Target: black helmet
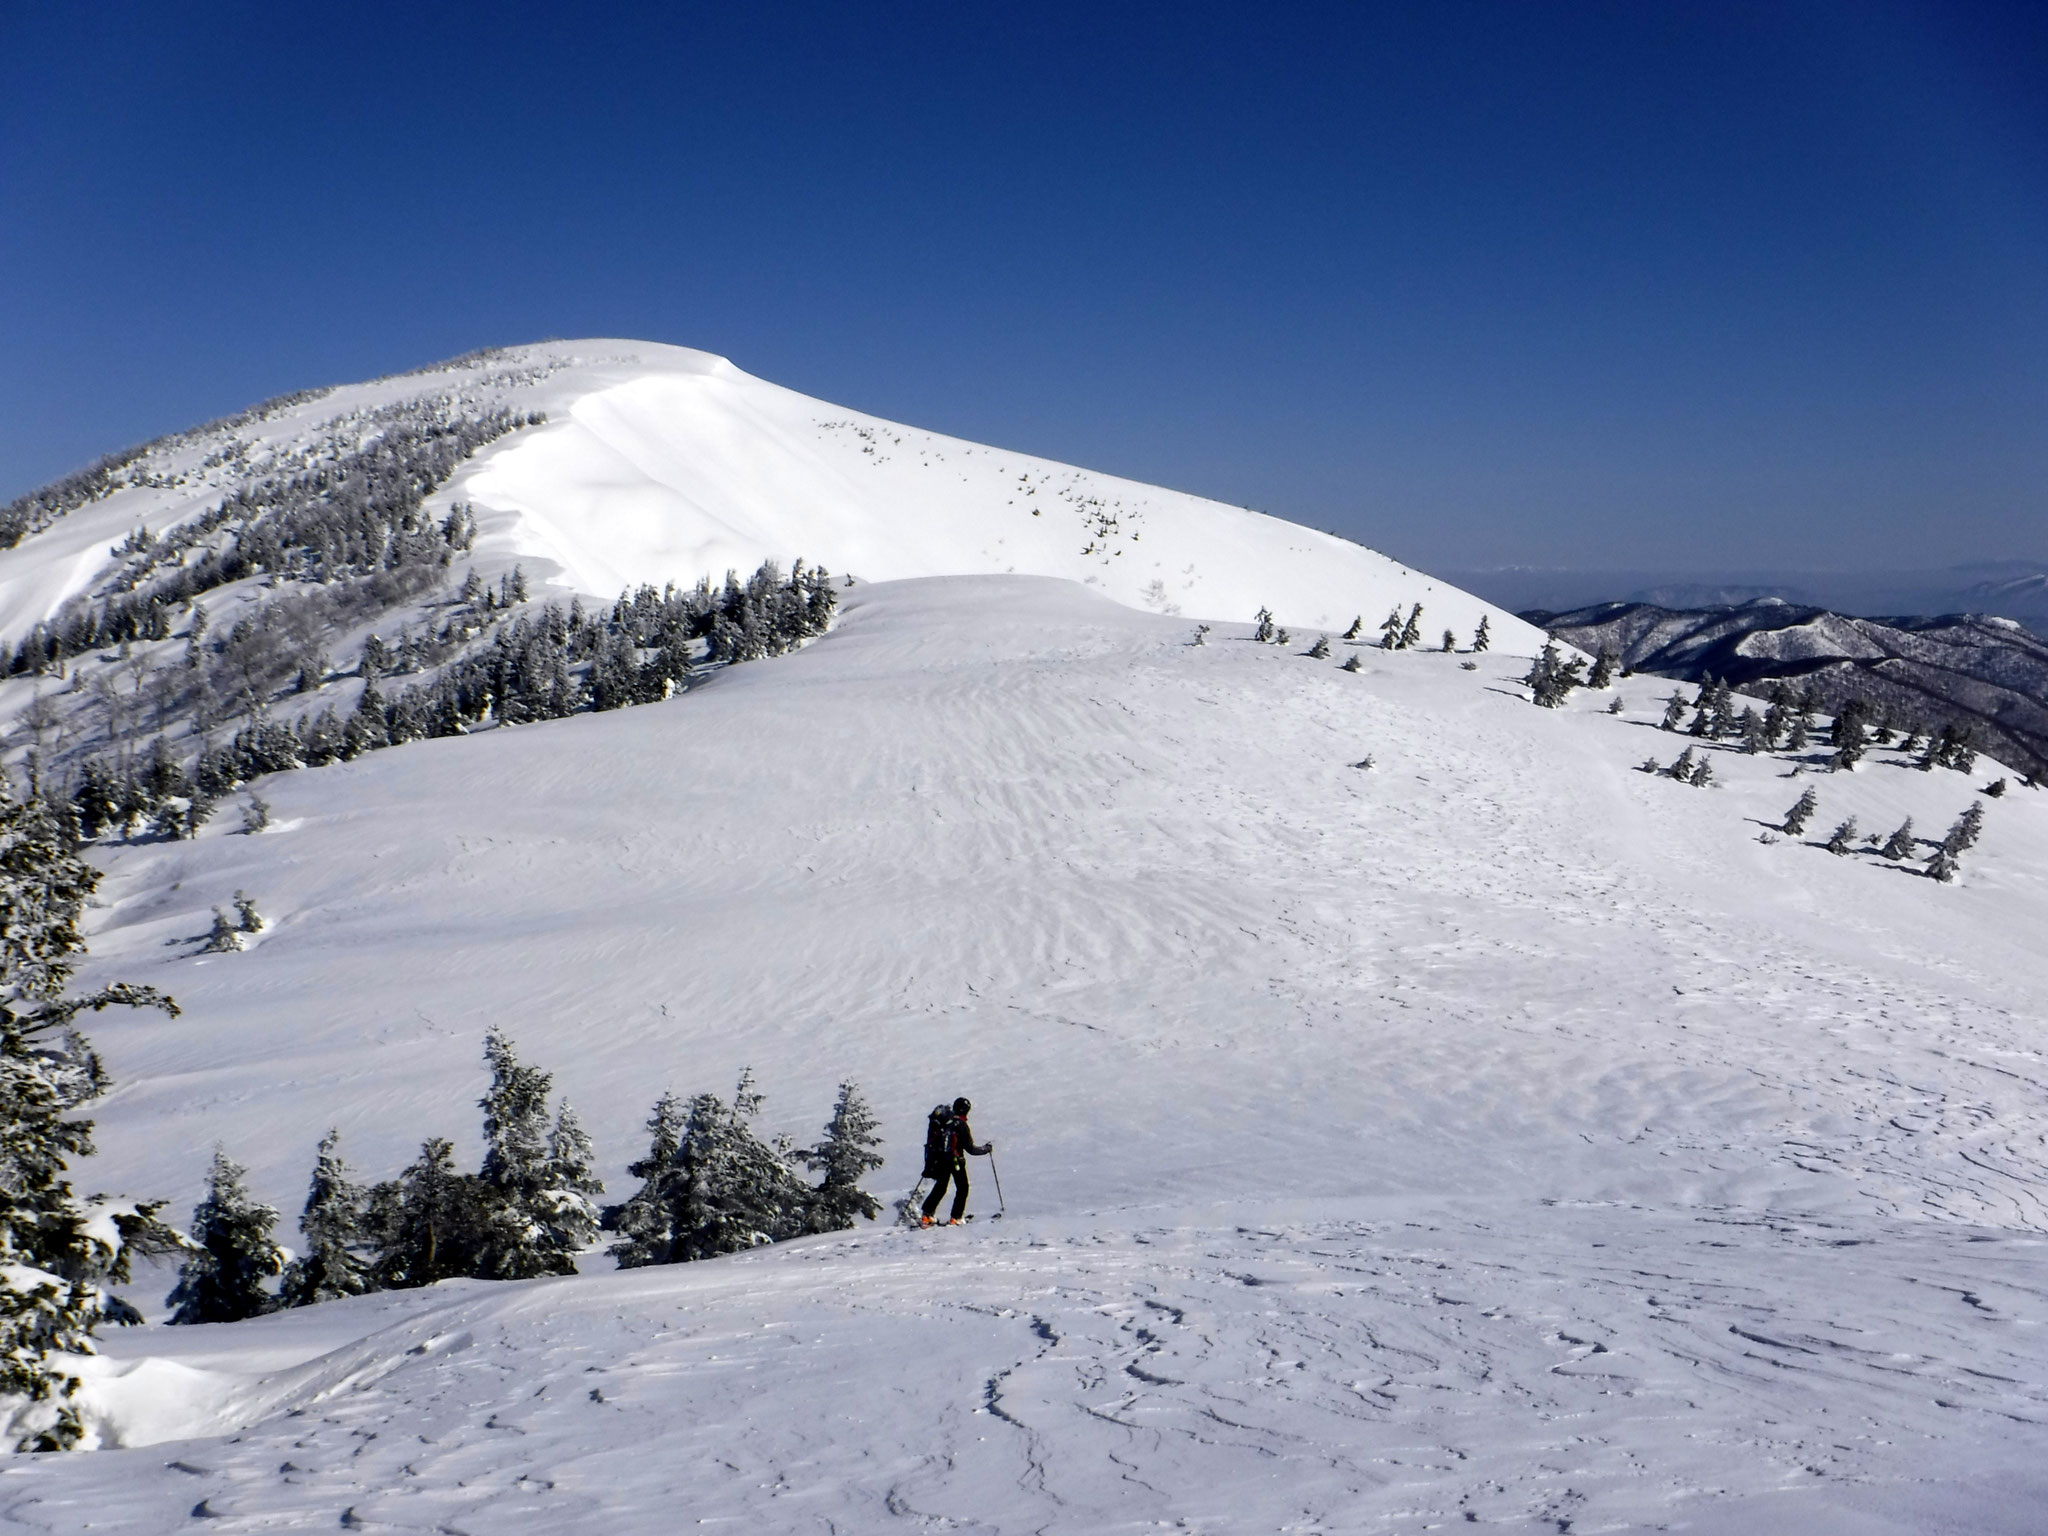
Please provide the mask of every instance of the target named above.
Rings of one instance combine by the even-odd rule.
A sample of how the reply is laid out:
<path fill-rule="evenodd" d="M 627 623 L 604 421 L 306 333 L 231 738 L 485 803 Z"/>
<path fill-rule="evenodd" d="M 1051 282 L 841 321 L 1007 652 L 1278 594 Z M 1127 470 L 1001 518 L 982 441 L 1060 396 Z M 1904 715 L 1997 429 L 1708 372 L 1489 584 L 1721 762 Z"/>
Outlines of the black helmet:
<path fill-rule="evenodd" d="M 972 1107 L 971 1102 L 967 1097 L 961 1096 L 954 1101 L 952 1107 L 955 1116 L 965 1116 L 970 1112 Z"/>

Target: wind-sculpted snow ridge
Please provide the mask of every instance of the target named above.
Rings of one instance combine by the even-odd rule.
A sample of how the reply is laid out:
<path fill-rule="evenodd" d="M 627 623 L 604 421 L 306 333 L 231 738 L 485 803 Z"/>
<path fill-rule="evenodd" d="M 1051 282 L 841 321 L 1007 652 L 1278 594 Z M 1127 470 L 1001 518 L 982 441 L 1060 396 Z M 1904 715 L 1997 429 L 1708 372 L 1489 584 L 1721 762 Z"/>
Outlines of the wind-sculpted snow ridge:
<path fill-rule="evenodd" d="M 718 674 L 687 701 L 434 741 L 265 781 L 269 826 L 110 849 L 90 973 L 162 986 L 186 1009 L 177 1024 L 93 1023 L 111 1075 L 90 1186 L 190 1201 L 218 1140 L 260 1200 L 294 1212 L 328 1125 L 361 1178 L 389 1176 L 442 1134 L 473 1164 L 481 1037 L 499 1026 L 580 1110 L 616 1199 L 660 1092 L 722 1091 L 750 1063 L 767 1095 L 761 1134 L 808 1138 L 838 1082 L 860 1081 L 883 1123 L 885 1199 L 911 1187 L 930 1105 L 965 1091 L 1000 1160 L 1006 1219 L 921 1234 L 876 1228 L 693 1265 L 498 1287 L 458 1283 L 224 1325 L 115 1334 L 92 1397 L 112 1452 L 10 1464 L 0 1514 L 25 1529 L 174 1530 L 200 1511 L 223 1526 L 640 1532 L 724 1517 L 762 1529 L 1405 1530 L 1472 1520 L 1522 1530 L 2029 1531 L 2044 1490 L 2048 1121 L 2038 937 L 2048 921 L 2048 800 L 1871 750 L 1855 773 L 1687 736 L 1717 768 L 1708 790 L 1634 771 L 1679 747 L 1648 679 L 1534 708 L 1519 685 L 1529 657 L 1254 643 L 1249 628 L 1136 613 L 1068 582 L 986 576 L 854 586 L 835 629 L 795 654 Z M 1840 820 L 1938 833 L 1971 803 L 1988 809 L 1956 883 L 1816 840 Z M 200 954 L 209 909 L 245 889 L 272 921 L 241 954 Z M 1820 803 L 1805 838 L 1775 830 L 1808 784 Z M 994 1183 L 976 1161 L 974 1210 L 994 1214 Z"/>

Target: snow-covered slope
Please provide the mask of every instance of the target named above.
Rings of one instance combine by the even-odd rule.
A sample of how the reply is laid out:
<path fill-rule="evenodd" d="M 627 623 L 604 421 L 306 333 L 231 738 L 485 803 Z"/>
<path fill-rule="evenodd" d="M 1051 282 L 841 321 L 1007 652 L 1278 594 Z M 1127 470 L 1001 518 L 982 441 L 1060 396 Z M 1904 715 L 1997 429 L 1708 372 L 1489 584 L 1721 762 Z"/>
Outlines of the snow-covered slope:
<path fill-rule="evenodd" d="M 2031 1531 L 2048 1447 L 2048 1131 L 2039 935 L 2048 929 L 2048 802 L 2019 790 L 1996 802 L 1957 886 L 1760 832 L 1815 782 L 1820 834 L 1842 817 L 1940 835 L 1974 785 L 1872 756 L 1858 773 L 1792 779 L 1790 760 L 1710 747 L 1721 784 L 1702 791 L 1633 770 L 1679 749 L 1647 684 L 1541 711 L 1510 683 L 1523 659 L 1366 651 L 1362 674 L 1282 648 L 1117 605 L 1071 582 L 987 576 L 858 585 L 834 634 L 657 706 L 410 745 L 266 781 L 272 829 L 111 849 L 90 974 L 165 986 L 188 1010 L 181 1021 L 95 1020 L 114 1079 L 89 1183 L 190 1200 L 216 1139 L 289 1211 L 329 1123 L 359 1167 L 386 1175 L 435 1132 L 474 1156 L 481 1033 L 502 1024 L 578 1105 L 616 1187 L 661 1088 L 724 1090 L 751 1063 L 776 1130 L 813 1136 L 842 1076 L 865 1083 L 891 1139 L 880 1191 L 911 1184 L 924 1109 L 962 1091 L 997 1144 L 1008 1217 L 955 1233 L 871 1230 L 665 1271 L 385 1296 L 222 1328 L 138 1330 L 114 1340 L 100 1394 L 112 1434 L 149 1447 L 10 1465 L 0 1517 L 29 1529 L 346 1528 L 654 1532 L 716 1518 L 763 1530 L 1417 1530 L 1470 1520 L 1512 1530 Z M 197 956 L 208 909 L 245 888 L 275 921 L 250 953 Z"/>
<path fill-rule="evenodd" d="M 124 471 L 124 488 L 63 518 L 0 560 L 0 635 L 15 639 L 116 565 L 108 550 L 145 523 L 157 535 L 212 508 L 242 480 L 337 433 L 350 438 L 373 410 L 429 396 L 547 415 L 547 425 L 514 433 L 481 450 L 429 504 L 438 513 L 460 500 L 476 507 L 485 575 L 520 560 L 558 585 L 607 600 L 629 585 L 678 583 L 800 558 L 870 581 L 947 574 L 1018 573 L 1073 578 L 1133 606 L 1201 618 L 1247 619 L 1264 604 L 1284 623 L 1342 629 L 1359 615 L 1375 626 L 1393 604 L 1422 604 L 1430 643 L 1448 626 L 1464 637 L 1490 612 L 1498 644 L 1523 645 L 1533 632 L 1503 611 L 1357 544 L 1243 509 L 885 421 L 769 384 L 708 353 L 636 341 L 588 340 L 503 349 L 420 372 L 321 392 L 168 441 Z"/>

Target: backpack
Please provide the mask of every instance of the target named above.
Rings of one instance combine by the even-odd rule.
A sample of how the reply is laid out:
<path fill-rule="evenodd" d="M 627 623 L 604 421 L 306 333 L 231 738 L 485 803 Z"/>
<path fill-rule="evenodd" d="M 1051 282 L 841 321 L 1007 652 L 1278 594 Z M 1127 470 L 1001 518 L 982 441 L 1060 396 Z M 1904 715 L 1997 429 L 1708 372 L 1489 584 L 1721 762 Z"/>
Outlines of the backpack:
<path fill-rule="evenodd" d="M 954 1131 L 952 1110 L 950 1104 L 940 1104 L 934 1108 L 929 1117 L 925 1149 L 925 1176 L 932 1177 L 950 1169 L 954 1160 Z"/>

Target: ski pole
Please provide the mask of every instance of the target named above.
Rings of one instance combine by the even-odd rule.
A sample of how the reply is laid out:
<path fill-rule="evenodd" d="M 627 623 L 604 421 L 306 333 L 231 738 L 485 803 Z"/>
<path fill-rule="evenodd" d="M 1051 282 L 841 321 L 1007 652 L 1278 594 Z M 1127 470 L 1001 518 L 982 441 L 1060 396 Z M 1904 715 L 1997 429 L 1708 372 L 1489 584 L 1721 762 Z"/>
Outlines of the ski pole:
<path fill-rule="evenodd" d="M 924 1189 L 927 1181 L 922 1174 L 903 1203 L 901 1219 L 905 1224 L 914 1225 L 915 1219 L 912 1213 L 917 1210 L 921 1193 Z"/>
<path fill-rule="evenodd" d="M 990 1220 L 1002 1219 L 1006 1209 L 1000 1178 L 993 1153 L 992 1147 L 989 1153 L 991 1173 L 997 1189 L 999 1200 L 999 1210 Z"/>

